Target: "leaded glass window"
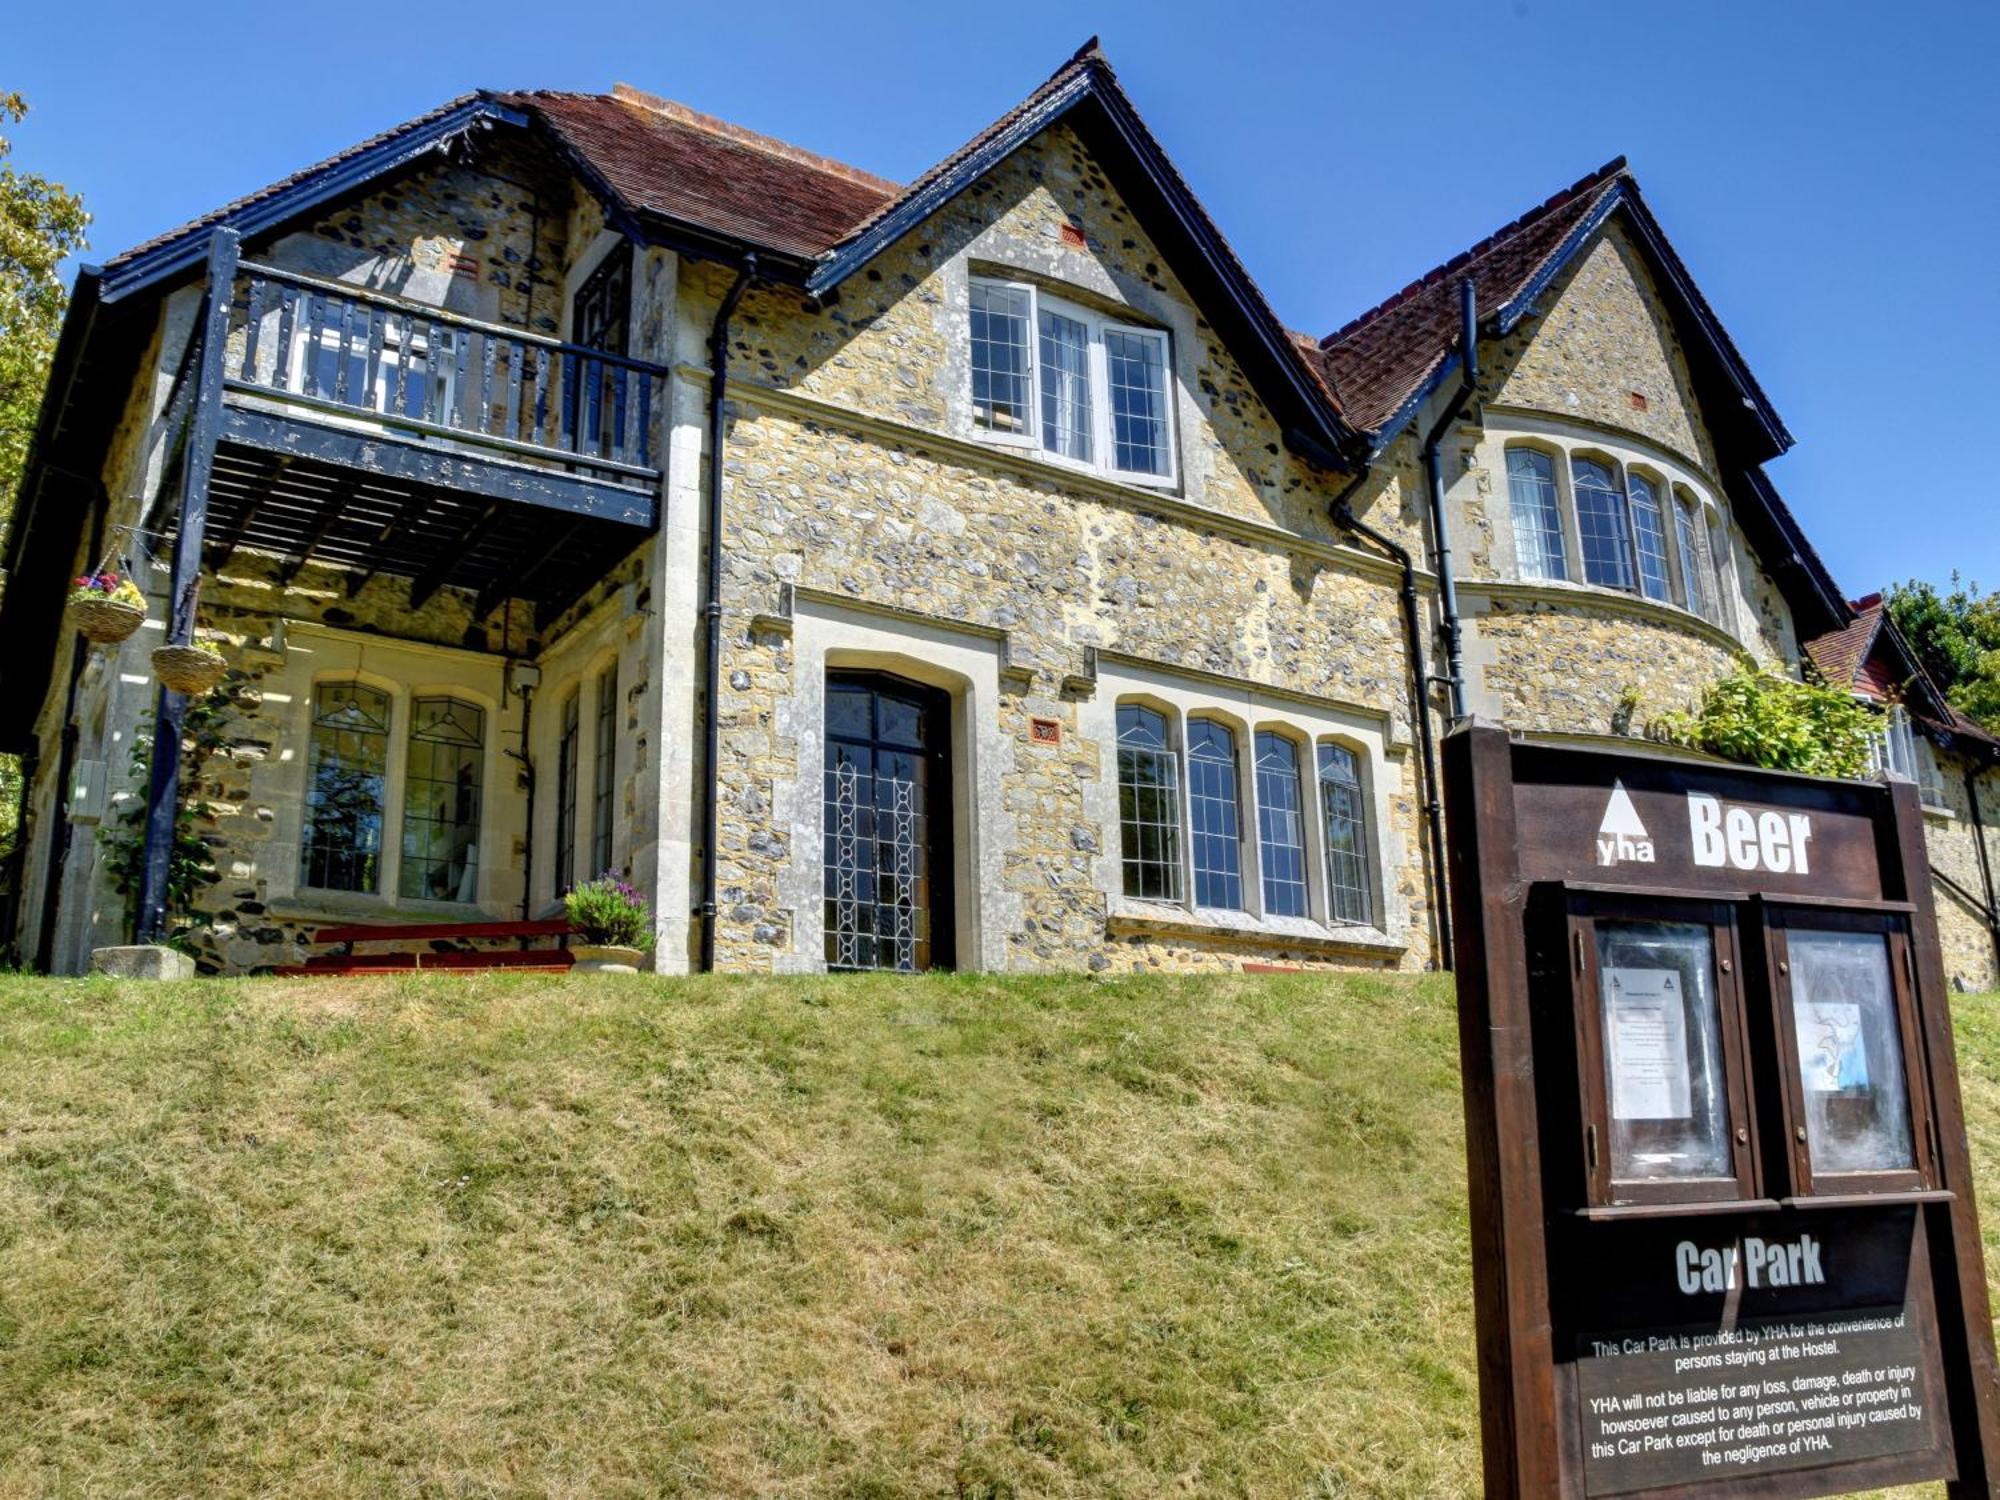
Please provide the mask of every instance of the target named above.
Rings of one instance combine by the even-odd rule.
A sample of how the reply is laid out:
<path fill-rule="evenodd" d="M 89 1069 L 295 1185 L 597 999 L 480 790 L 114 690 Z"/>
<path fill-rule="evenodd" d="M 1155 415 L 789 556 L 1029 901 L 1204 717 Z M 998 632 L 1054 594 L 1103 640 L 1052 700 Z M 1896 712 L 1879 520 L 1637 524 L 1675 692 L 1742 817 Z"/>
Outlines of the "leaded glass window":
<path fill-rule="evenodd" d="M 1686 605 L 1705 619 L 1715 620 L 1716 614 L 1704 526 L 1700 518 L 1696 502 L 1684 496 L 1678 498 L 1674 508 L 1679 546 L 1682 576 L 1686 583 Z"/>
<path fill-rule="evenodd" d="M 1367 822 L 1357 756 L 1352 750 L 1334 743 L 1322 743 L 1318 751 L 1320 792 L 1325 828 L 1329 918 L 1332 922 L 1366 925 L 1372 921 L 1370 887 L 1367 870 Z"/>
<path fill-rule="evenodd" d="M 1166 339 L 1161 335 L 1106 328 L 1104 335 L 1114 466 L 1119 471 L 1165 476 L 1172 471 L 1167 418 Z"/>
<path fill-rule="evenodd" d="M 1234 735 L 1227 726 L 1209 719 L 1191 719 L 1187 725 L 1189 801 L 1192 830 L 1192 864 L 1197 906 L 1240 910 L 1243 906 L 1237 753 Z"/>
<path fill-rule="evenodd" d="M 1714 578 L 1715 602 L 1713 619 L 1726 628 L 1729 626 L 1730 599 L 1732 591 L 1730 553 L 1727 534 L 1712 521 L 1708 528 L 1708 547 Z"/>
<path fill-rule="evenodd" d="M 1308 896 L 1303 788 L 1296 744 L 1281 734 L 1262 730 L 1255 735 L 1259 849 L 1265 915 L 1305 917 L 1308 912 Z"/>
<path fill-rule="evenodd" d="M 554 890 L 558 896 L 566 894 L 575 883 L 579 765 L 580 719 L 579 695 L 573 688 L 562 705 L 557 758 L 555 847 L 553 853 Z"/>
<path fill-rule="evenodd" d="M 829 969 L 915 972 L 951 964 L 949 850 L 938 841 L 949 834 L 947 767 L 948 702 L 943 694 L 896 678 L 872 674 L 828 674 L 823 792 L 824 955 Z"/>
<path fill-rule="evenodd" d="M 1125 704 L 1117 709 L 1121 851 L 1124 894 L 1142 899 L 1177 902 L 1182 899 L 1180 839 L 1181 809 L 1179 762 L 1170 742 L 1166 716 L 1140 704 Z"/>
<path fill-rule="evenodd" d="M 1603 463 L 1583 458 L 1572 459 L 1572 474 L 1586 582 L 1627 590 L 1634 590 L 1634 575 L 1625 497 L 1612 470 Z"/>
<path fill-rule="evenodd" d="M 316 691 L 310 732 L 300 879 L 304 886 L 331 890 L 374 893 L 378 888 L 384 815 L 390 701 L 388 695 L 361 683 L 323 683 Z"/>
<path fill-rule="evenodd" d="M 1546 453 L 1531 448 L 1512 448 L 1506 453 L 1519 574 L 1525 579 L 1562 581 L 1568 578 L 1553 459 Z"/>
<path fill-rule="evenodd" d="M 482 708 L 447 697 L 418 697 L 412 703 L 404 802 L 399 892 L 403 897 L 463 902 L 477 900 L 478 849 L 483 767 L 485 714 Z"/>
<path fill-rule="evenodd" d="M 1091 461 L 1093 421 L 1089 371 L 1089 336 L 1087 324 L 1045 308 L 1039 314 L 1041 370 L 1042 446 L 1049 452 L 1085 462 Z"/>
<path fill-rule="evenodd" d="M 1011 434 L 1028 434 L 1032 376 L 1032 353 L 1029 341 L 1031 294 L 1029 289 L 974 281 L 970 288 L 971 359 L 975 424 L 982 429 Z"/>
<path fill-rule="evenodd" d="M 594 878 L 611 870 L 613 850 L 614 792 L 616 745 L 617 667 L 615 661 L 598 675 L 595 686 L 596 698 L 595 740 L 593 758 L 592 806 L 593 822 L 590 876 Z"/>
<path fill-rule="evenodd" d="M 1672 594 L 1664 518 L 1657 488 L 1653 482 L 1635 472 L 1628 475 L 1628 495 L 1640 590 L 1648 598 L 1666 602 Z"/>
<path fill-rule="evenodd" d="M 969 349 L 974 426 L 1019 439 L 1043 453 L 1142 482 L 1171 481 L 1174 475 L 1171 342 L 1165 332 L 1113 323 L 1091 308 L 1064 300 L 1029 284 L 975 280 L 970 287 Z"/>

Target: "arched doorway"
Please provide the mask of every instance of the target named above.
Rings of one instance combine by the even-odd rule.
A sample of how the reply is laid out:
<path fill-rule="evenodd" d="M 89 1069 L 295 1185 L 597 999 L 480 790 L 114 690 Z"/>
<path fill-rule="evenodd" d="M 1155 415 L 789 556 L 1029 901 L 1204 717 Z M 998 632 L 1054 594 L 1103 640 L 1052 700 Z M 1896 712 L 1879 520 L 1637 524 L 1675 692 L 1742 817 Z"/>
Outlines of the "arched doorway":
<path fill-rule="evenodd" d="M 828 969 L 915 972 L 954 965 L 954 906 L 951 887 L 950 704 L 945 692 L 881 672 L 833 671 L 827 675 L 823 845 L 825 958 Z"/>

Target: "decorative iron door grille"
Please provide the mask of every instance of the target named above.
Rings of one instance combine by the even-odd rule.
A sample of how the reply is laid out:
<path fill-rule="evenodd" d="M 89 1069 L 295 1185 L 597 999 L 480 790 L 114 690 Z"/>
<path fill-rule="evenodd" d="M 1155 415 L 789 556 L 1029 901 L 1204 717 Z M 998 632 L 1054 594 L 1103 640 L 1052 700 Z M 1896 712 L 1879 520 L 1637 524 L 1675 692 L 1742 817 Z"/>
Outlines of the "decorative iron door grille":
<path fill-rule="evenodd" d="M 913 972 L 951 965 L 947 700 L 942 693 L 881 674 L 828 674 L 823 837 L 825 959 L 829 969 Z"/>

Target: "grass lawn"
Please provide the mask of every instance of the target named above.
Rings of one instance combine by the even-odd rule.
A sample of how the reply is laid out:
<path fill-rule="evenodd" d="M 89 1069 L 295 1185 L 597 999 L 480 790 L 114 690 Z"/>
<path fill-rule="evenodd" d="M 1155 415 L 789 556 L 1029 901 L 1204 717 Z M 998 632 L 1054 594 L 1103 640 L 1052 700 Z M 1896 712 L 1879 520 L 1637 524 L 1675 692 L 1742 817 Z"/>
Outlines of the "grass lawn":
<path fill-rule="evenodd" d="M 658 981 L 514 976 L 163 986 L 0 979 L 0 1495 L 1460 1496 L 1477 1493 L 1477 1425 L 1455 1030 L 1448 982 L 1386 978 Z M 1963 996 L 1956 1002 L 1970 1121 L 1989 1204 L 2000 1200 L 2000 1004 Z"/>

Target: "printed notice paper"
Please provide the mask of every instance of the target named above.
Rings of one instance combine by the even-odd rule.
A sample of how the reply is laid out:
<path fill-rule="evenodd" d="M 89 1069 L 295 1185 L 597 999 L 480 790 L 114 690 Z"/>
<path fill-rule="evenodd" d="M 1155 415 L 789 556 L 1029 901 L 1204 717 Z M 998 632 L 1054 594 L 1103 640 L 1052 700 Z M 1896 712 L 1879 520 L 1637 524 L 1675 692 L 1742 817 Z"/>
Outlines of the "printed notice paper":
<path fill-rule="evenodd" d="M 1603 971 L 1610 1069 L 1611 1116 L 1620 1120 L 1686 1119 L 1691 1115 L 1691 1090 L 1682 979 L 1679 970 L 1613 967 Z"/>
<path fill-rule="evenodd" d="M 1801 999 L 1794 1006 L 1804 1088 L 1810 1092 L 1833 1093 L 1867 1089 L 1869 1082 L 1866 1051 L 1862 1035 L 1861 1007 L 1854 1003 Z"/>

